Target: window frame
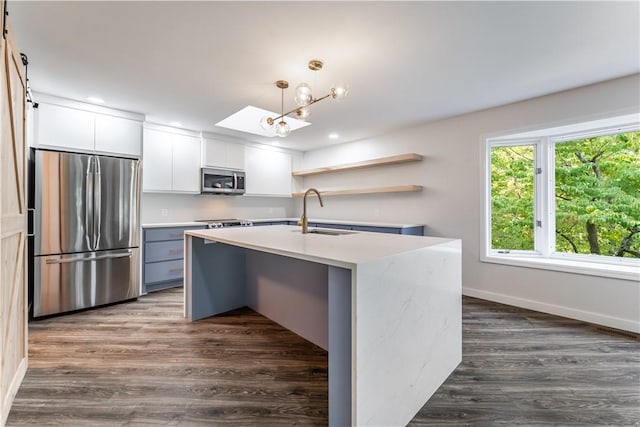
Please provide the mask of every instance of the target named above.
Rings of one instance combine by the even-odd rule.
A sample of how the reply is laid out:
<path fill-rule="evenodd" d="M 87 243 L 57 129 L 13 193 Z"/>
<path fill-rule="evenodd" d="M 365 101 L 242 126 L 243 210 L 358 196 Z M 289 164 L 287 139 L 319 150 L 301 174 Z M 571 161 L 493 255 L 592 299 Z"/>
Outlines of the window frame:
<path fill-rule="evenodd" d="M 555 214 L 555 145 L 566 141 L 629 132 L 640 132 L 640 123 L 633 122 L 620 125 L 602 126 L 592 129 L 587 124 L 577 131 L 574 124 L 570 132 L 562 132 L 561 127 L 537 131 L 535 136 L 523 136 L 516 134 L 487 137 L 483 138 L 483 163 L 481 169 L 482 202 L 481 217 L 480 261 L 487 262 L 615 278 L 640 282 L 640 259 L 604 255 L 576 254 L 556 251 Z M 533 145 L 535 154 L 534 167 L 534 251 L 512 250 L 508 252 L 492 248 L 492 226 L 491 155 L 493 147 L 517 145 Z"/>

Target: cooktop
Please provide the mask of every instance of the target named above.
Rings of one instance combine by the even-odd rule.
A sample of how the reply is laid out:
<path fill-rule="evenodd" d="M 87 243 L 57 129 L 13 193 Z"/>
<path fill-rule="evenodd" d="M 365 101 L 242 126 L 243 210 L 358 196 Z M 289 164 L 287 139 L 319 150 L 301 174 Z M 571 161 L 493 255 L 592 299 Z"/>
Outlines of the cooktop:
<path fill-rule="evenodd" d="M 228 219 L 219 219 L 199 220 L 195 220 L 195 222 L 202 222 L 207 223 L 207 228 L 214 228 L 235 227 L 239 226 L 243 227 L 250 226 L 254 225 L 250 221 L 238 219 L 232 219 L 226 218 Z"/>

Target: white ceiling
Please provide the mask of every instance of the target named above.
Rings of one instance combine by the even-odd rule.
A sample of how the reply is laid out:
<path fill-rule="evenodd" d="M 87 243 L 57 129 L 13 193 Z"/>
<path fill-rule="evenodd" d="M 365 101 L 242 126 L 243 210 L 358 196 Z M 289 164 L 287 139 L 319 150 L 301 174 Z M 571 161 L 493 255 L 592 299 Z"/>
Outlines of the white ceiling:
<path fill-rule="evenodd" d="M 146 114 L 160 124 L 178 120 L 187 128 L 231 135 L 262 143 L 278 142 L 284 147 L 302 150 L 379 135 L 403 127 L 556 92 L 640 72 L 640 2 L 152 2 L 30 2 L 9 1 L 8 6 L 20 49 L 29 56 L 29 77 L 33 90 L 83 101 L 89 95 L 103 96 L 107 106 Z M 351 96 L 341 103 L 328 99 L 312 107 L 311 126 L 292 132 L 288 139 L 268 138 L 216 128 L 215 123 L 248 105 L 275 111 L 280 110 L 280 93 L 273 83 L 280 78 L 290 81 L 290 89 L 285 94 L 285 108 L 293 109 L 293 87 L 306 80 L 318 95 L 324 95 L 335 82 L 348 82 Z M 325 60 L 324 70 L 315 73 L 305 68 L 309 58 Z M 327 139 L 330 132 L 341 134 L 337 141 Z"/>

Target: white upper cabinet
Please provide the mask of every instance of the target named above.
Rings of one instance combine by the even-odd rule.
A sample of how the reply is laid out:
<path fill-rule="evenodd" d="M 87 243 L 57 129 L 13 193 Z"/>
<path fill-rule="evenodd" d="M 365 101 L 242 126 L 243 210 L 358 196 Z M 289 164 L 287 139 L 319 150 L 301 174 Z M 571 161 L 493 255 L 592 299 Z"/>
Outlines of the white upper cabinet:
<path fill-rule="evenodd" d="M 226 156 L 228 168 L 243 170 L 245 166 L 245 146 L 241 144 L 231 143 L 226 143 Z"/>
<path fill-rule="evenodd" d="M 204 158 L 203 167 L 225 167 L 226 159 L 226 143 L 222 141 L 215 140 L 209 139 L 204 139 Z"/>
<path fill-rule="evenodd" d="M 45 146 L 57 148 L 65 148 L 73 150 L 88 151 L 94 151 L 94 113 L 82 110 L 44 103 L 40 103 L 37 112 L 37 131 L 36 144 L 39 146 Z"/>
<path fill-rule="evenodd" d="M 95 151 L 100 152 L 118 153 L 120 154 L 134 156 L 140 156 L 142 149 L 141 145 L 142 141 L 142 123 L 139 121 L 118 117 L 95 114 Z"/>
<path fill-rule="evenodd" d="M 38 147 L 54 148 L 61 150 L 103 153 L 136 157 L 141 157 L 142 121 L 135 119 L 138 115 L 66 100 L 59 102 L 52 97 L 47 96 L 45 101 L 39 102 L 39 106 L 36 112 L 36 137 L 33 143 Z"/>
<path fill-rule="evenodd" d="M 145 126 L 143 140 L 143 192 L 152 192 L 200 193 L 200 168 L 201 138 L 193 136 L 163 130 L 147 128 Z"/>
<path fill-rule="evenodd" d="M 201 139 L 195 137 L 175 134 L 173 137 L 173 168 L 172 177 L 173 185 L 172 190 L 178 192 L 200 192 L 200 165 Z"/>
<path fill-rule="evenodd" d="M 240 144 L 226 142 L 207 138 L 204 141 L 204 161 L 203 165 L 206 167 L 214 167 L 226 169 L 235 169 L 240 170 L 244 169 L 245 161 L 244 157 L 245 155 L 244 145 Z"/>
<path fill-rule="evenodd" d="M 273 150 L 263 149 L 247 146 L 245 150 L 246 195 L 284 196 L 291 197 L 292 193 L 292 158 L 290 154 L 283 152 Z"/>
<path fill-rule="evenodd" d="M 206 138 L 203 144 L 203 166 L 207 167 L 240 170 L 244 170 L 246 174 L 246 195 L 275 196 L 281 196 L 292 197 L 292 156 L 288 153 L 270 149 L 269 147 L 261 148 L 241 144 Z"/>
<path fill-rule="evenodd" d="M 143 184 L 143 191 L 154 192 L 170 192 L 172 189 L 172 135 L 169 133 L 145 128 L 143 132 L 143 166 L 142 170 Z"/>

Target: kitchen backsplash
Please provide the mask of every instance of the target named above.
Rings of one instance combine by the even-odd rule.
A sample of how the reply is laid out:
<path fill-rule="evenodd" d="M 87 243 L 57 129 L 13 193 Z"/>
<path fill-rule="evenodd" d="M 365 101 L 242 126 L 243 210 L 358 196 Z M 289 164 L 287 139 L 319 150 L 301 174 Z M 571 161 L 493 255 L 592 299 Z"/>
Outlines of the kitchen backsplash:
<path fill-rule="evenodd" d="M 289 198 L 245 196 L 212 196 L 183 194 L 165 194 L 143 193 L 141 203 L 141 223 L 183 222 L 204 219 L 238 218 L 242 219 L 261 218 L 279 218 L 296 216 L 294 199 Z"/>

